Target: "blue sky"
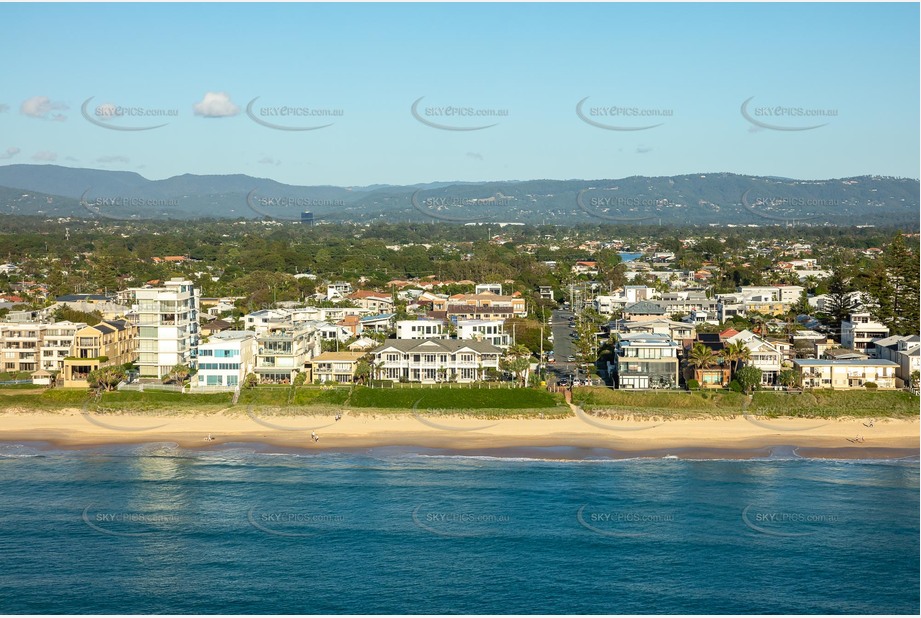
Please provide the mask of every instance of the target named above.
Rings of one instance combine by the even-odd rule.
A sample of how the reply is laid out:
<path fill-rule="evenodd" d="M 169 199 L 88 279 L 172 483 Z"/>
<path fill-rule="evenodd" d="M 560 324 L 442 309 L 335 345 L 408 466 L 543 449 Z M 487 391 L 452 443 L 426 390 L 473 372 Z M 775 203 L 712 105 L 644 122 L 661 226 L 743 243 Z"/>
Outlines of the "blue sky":
<path fill-rule="evenodd" d="M 919 177 L 919 8 L 917 4 L 352 4 L 348 5 L 142 4 L 47 5 L 0 4 L 7 55 L 0 92 L 0 164 L 46 162 L 69 166 L 136 171 L 154 180 L 180 174 L 247 174 L 302 185 L 405 184 L 447 180 L 584 179 L 722 171 L 816 179 L 868 174 Z M 116 106 L 174 111 L 175 116 L 106 118 Z M 443 107 L 506 111 L 507 115 L 482 118 L 434 115 Z M 335 111 L 337 116 L 269 116 L 269 107 Z M 311 131 L 278 130 L 260 125 L 245 110 L 254 98 L 253 117 L 285 127 L 332 125 Z M 586 97 L 582 116 L 618 130 L 592 126 L 577 115 L 575 106 Z M 496 125 L 476 131 L 443 130 L 425 122 L 456 128 Z M 163 125 L 160 129 L 130 131 L 106 129 Z M 102 127 L 85 118 L 80 108 L 89 97 L 88 115 Z M 641 117 L 610 108 L 643 109 Z M 422 96 L 415 116 L 410 107 Z"/>

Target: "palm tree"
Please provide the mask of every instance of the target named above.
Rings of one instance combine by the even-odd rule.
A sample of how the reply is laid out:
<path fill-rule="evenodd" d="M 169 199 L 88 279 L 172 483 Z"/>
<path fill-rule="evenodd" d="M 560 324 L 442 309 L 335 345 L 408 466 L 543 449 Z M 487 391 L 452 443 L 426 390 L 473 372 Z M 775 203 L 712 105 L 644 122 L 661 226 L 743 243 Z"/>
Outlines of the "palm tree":
<path fill-rule="evenodd" d="M 688 357 L 688 364 L 696 368 L 701 370 L 709 368 L 716 364 L 717 356 L 710 348 L 700 343 L 696 343 L 689 352 Z"/>
<path fill-rule="evenodd" d="M 749 361 L 751 356 L 750 349 L 746 346 L 744 342 L 739 341 L 735 342 L 731 342 L 721 351 L 720 356 L 730 363 L 731 375 L 735 374 L 736 370 L 741 363 Z"/>

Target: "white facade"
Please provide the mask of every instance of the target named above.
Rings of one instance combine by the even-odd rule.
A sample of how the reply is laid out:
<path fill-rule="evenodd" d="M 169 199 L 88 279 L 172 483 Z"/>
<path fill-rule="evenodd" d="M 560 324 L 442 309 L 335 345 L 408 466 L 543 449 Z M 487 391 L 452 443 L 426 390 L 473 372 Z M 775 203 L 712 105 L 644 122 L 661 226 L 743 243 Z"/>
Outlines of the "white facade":
<path fill-rule="evenodd" d="M 40 352 L 40 368 L 47 371 L 62 371 L 65 357 L 69 356 L 75 333 L 87 325 L 83 323 L 75 323 L 67 321 L 62 321 L 48 324 L 41 343 Z"/>
<path fill-rule="evenodd" d="M 440 320 L 398 320 L 396 323 L 396 339 L 417 339 L 440 338 L 444 336 L 444 323 Z"/>
<path fill-rule="evenodd" d="M 236 387 L 242 383 L 246 375 L 254 371 L 257 344 L 256 333 L 249 331 L 225 331 L 211 336 L 208 342 L 199 345 L 198 354 L 198 371 L 194 387 Z"/>
<path fill-rule="evenodd" d="M 872 319 L 868 312 L 851 313 L 849 320 L 841 322 L 841 343 L 843 347 L 871 355 L 874 351 L 871 344 L 874 339 L 882 339 L 889 336 L 889 328 L 882 324 Z"/>
<path fill-rule="evenodd" d="M 173 278 L 159 287 L 143 288 L 133 288 L 128 291 L 133 302 L 131 320 L 138 325 L 138 366 L 141 377 L 161 378 L 169 373 L 172 367 L 178 364 L 193 366 L 196 362 L 199 337 L 198 329 L 199 293 L 191 281 L 180 278 Z"/>
<path fill-rule="evenodd" d="M 470 340 L 485 341 L 501 348 L 507 348 L 510 344 L 510 336 L 504 332 L 504 320 L 458 320 L 456 324 L 457 328 L 457 338 L 463 340 Z"/>
<path fill-rule="evenodd" d="M 500 349 L 486 342 L 466 341 L 447 339 L 428 339 L 426 340 L 391 340 L 372 351 L 374 358 L 374 371 L 377 378 L 394 381 L 405 380 L 416 382 L 431 383 L 443 381 L 472 382 L 483 379 L 487 369 L 498 370 L 500 357 L 502 353 Z"/>

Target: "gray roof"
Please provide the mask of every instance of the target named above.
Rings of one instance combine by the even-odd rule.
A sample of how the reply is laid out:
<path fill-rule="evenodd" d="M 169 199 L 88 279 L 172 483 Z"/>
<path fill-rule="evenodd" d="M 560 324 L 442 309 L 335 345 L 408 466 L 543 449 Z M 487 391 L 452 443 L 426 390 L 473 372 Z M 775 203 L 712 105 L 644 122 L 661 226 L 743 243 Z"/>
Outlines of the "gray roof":
<path fill-rule="evenodd" d="M 888 360 L 868 359 L 848 359 L 828 360 L 806 359 L 795 359 L 793 363 L 805 367 L 852 366 L 888 366 L 897 367 L 898 364 Z"/>
<path fill-rule="evenodd" d="M 375 354 L 388 349 L 395 349 L 404 353 L 454 353 L 466 349 L 472 350 L 479 353 L 494 354 L 502 354 L 502 350 L 487 342 L 472 340 L 440 339 L 392 339 L 371 351 Z"/>
<path fill-rule="evenodd" d="M 663 315 L 667 312 L 661 305 L 648 301 L 640 301 L 624 308 L 624 313 L 635 314 L 658 315 Z"/>

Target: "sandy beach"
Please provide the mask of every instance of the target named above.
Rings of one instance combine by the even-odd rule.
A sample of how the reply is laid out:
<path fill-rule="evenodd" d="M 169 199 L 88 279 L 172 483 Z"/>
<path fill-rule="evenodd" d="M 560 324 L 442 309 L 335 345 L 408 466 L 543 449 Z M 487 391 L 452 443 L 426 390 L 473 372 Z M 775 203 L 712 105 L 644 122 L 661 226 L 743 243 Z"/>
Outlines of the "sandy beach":
<path fill-rule="evenodd" d="M 746 458 L 767 456 L 780 446 L 803 457 L 847 459 L 913 457 L 919 454 L 919 424 L 917 420 L 889 419 L 769 419 L 741 415 L 731 419 L 685 419 L 665 421 L 610 420 L 589 415 L 576 408 L 572 417 L 493 420 L 460 416 L 343 411 L 338 422 L 332 414 L 319 416 L 268 416 L 238 409 L 211 414 L 144 415 L 140 414 L 94 414 L 77 408 L 54 412 L 8 411 L 0 415 L 0 442 L 46 442 L 60 447 L 77 448 L 96 445 L 170 442 L 185 448 L 207 448 L 229 443 L 256 443 L 313 450 L 351 450 L 378 447 L 412 447 L 441 449 L 459 453 L 521 453 L 531 449 L 602 449 L 614 456 L 674 456 L 692 458 Z"/>

